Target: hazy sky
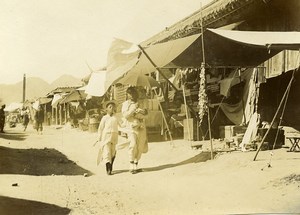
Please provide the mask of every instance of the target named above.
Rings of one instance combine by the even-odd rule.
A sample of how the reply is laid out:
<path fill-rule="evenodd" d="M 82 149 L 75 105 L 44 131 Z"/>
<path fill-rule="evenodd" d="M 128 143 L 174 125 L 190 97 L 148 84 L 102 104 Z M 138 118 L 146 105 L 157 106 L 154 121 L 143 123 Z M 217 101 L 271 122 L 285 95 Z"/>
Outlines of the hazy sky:
<path fill-rule="evenodd" d="M 71 74 L 76 77 L 81 78 L 89 74 L 87 63 L 94 69 L 106 66 L 107 51 L 113 38 L 120 38 L 131 42 L 138 43 L 143 41 L 199 9 L 201 5 L 204 5 L 211 0 L 91 0 L 0 0 L 0 82 L 9 84 L 21 81 L 24 73 L 29 77 L 33 76 L 42 78 L 50 83 L 63 74 Z"/>

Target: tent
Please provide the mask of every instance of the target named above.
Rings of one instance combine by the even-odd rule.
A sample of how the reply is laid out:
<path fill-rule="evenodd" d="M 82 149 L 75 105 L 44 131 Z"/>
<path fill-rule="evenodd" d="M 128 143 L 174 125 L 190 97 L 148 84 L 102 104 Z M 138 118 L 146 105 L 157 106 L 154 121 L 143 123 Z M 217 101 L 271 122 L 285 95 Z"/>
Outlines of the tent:
<path fill-rule="evenodd" d="M 135 51 L 128 53 L 134 45 L 124 41 L 117 40 L 113 42 L 109 50 L 108 54 L 107 73 L 105 86 L 106 90 L 114 81 L 122 76 L 128 72 L 140 72 L 144 74 L 148 74 L 155 71 L 157 68 L 150 62 L 148 58 L 142 50 L 140 50 L 136 47 Z M 149 46 L 150 47 L 143 47 L 152 61 L 159 67 L 163 67 L 169 63 L 180 54 L 195 41 L 199 38 L 200 34 L 196 34 L 191 36 L 170 41 Z"/>
<path fill-rule="evenodd" d="M 207 29 L 204 34 L 205 61 L 207 65 L 214 67 L 255 67 L 272 57 L 284 49 L 298 50 L 300 47 L 300 32 L 286 32 L 244 31 L 213 29 Z M 198 38 L 196 41 L 172 61 L 175 66 L 182 67 L 200 67 L 203 58 L 201 38 Z"/>

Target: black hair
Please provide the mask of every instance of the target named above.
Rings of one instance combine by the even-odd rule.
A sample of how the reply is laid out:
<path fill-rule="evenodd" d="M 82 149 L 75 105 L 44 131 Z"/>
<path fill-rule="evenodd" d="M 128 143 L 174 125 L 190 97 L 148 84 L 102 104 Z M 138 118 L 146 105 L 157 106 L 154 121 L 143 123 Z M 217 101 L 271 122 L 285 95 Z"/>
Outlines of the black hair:
<path fill-rule="evenodd" d="M 112 101 L 110 101 L 105 104 L 105 108 L 109 107 L 107 106 L 111 104 L 115 107 L 116 107 L 116 103 Z"/>
<path fill-rule="evenodd" d="M 138 98 L 138 93 L 135 87 L 129 87 L 128 89 L 127 87 L 126 93 L 130 94 L 132 96 L 132 100 L 135 102 L 137 102 Z"/>

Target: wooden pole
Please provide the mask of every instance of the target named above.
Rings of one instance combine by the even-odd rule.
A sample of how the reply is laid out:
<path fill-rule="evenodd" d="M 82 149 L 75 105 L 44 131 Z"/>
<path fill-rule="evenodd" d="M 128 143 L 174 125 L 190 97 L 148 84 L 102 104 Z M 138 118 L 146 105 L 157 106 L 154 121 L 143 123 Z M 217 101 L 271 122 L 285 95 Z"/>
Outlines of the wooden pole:
<path fill-rule="evenodd" d="M 168 134 L 170 138 L 171 143 L 173 146 L 173 141 L 172 137 L 168 124 L 163 110 L 160 102 L 158 102 L 160 108 L 162 113 L 163 119 L 167 129 Z M 158 96 L 156 91 L 154 90 L 156 96 Z"/>
<path fill-rule="evenodd" d="M 187 123 L 188 139 L 190 142 L 191 135 L 189 121 L 189 117 L 188 115 L 187 104 L 186 100 L 185 87 L 183 83 L 182 87 L 183 91 L 183 95 L 185 107 L 186 117 Z M 182 80 L 182 73 L 180 75 Z"/>
<path fill-rule="evenodd" d="M 213 156 L 213 147 L 212 138 L 211 131 L 210 116 L 210 111 L 208 106 L 208 128 L 210 132 L 209 133 L 210 142 L 211 152 L 211 159 L 212 161 L 214 157 Z"/>
<path fill-rule="evenodd" d="M 202 50 L 202 57 L 203 61 L 202 63 L 204 66 L 204 71 L 205 69 L 205 65 L 206 61 L 205 56 L 205 50 L 204 35 L 203 22 L 202 11 L 203 11 L 202 7 L 202 3 L 200 3 L 201 11 L 200 15 L 201 17 L 200 16 L 201 24 L 201 28 L 202 36 L 201 34 Z M 208 126 L 210 142 L 211 152 L 211 159 L 212 161 L 214 157 L 213 156 L 213 145 L 212 140 L 211 129 L 210 114 L 209 107 L 207 107 L 208 115 Z"/>
<path fill-rule="evenodd" d="M 245 111 L 245 107 L 243 95 L 242 93 L 242 99 L 241 97 L 242 101 L 243 115 L 244 121 L 243 119 L 243 124 L 246 125 L 246 118 Z M 238 69 L 239 73 L 239 78 L 240 84 L 242 82 L 241 75 L 241 71 L 242 70 Z"/>
<path fill-rule="evenodd" d="M 254 158 L 253 161 L 255 161 L 259 152 L 260 151 L 265 139 L 273 125 L 277 116 L 287 94 L 288 93 L 291 86 L 292 82 L 294 78 L 294 72 L 291 78 L 287 88 L 282 98 L 275 114 L 270 125 L 270 126 L 265 134 L 262 139 L 260 143 L 260 144 L 259 148 L 258 148 Z"/>
<path fill-rule="evenodd" d="M 26 74 L 24 74 L 23 77 L 23 94 L 22 101 L 24 104 L 26 97 Z"/>
<path fill-rule="evenodd" d="M 179 91 L 173 83 L 169 81 L 169 80 L 163 73 L 160 69 L 160 68 L 156 66 L 156 65 L 145 51 L 139 44 L 138 46 L 139 48 L 147 58 L 149 61 L 162 76 L 171 86 L 176 92 L 180 92 Z M 197 114 L 190 105 L 191 104 L 187 104 L 187 105 L 194 117 L 198 119 L 199 118 Z"/>

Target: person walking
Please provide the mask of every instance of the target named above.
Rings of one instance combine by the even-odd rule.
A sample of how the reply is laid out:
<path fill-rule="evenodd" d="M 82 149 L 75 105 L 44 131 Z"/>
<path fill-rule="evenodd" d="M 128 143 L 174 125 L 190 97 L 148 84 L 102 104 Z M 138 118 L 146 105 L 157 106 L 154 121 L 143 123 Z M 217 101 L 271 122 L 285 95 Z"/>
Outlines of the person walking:
<path fill-rule="evenodd" d="M 42 134 L 43 130 L 44 114 L 44 110 L 43 110 L 41 105 L 39 105 L 37 111 L 35 113 L 36 131 L 37 129 L 38 134 Z"/>
<path fill-rule="evenodd" d="M 25 132 L 29 123 L 30 118 L 29 117 L 29 111 L 27 108 L 22 111 L 23 121 L 24 130 Z"/>
<path fill-rule="evenodd" d="M 5 119 L 5 111 L 4 110 L 6 106 L 5 104 L 1 106 L 0 111 L 0 132 L 3 133 L 4 133 Z"/>
<path fill-rule="evenodd" d="M 116 116 L 114 115 L 116 111 L 116 103 L 113 101 L 109 101 L 104 103 L 104 106 L 106 110 L 106 115 L 103 116 L 100 122 L 98 129 L 98 133 L 97 142 L 100 142 L 100 147 L 97 160 L 97 164 L 98 164 L 102 161 L 105 163 L 106 167 L 106 171 L 108 175 L 112 175 L 113 165 L 114 161 L 116 157 L 116 145 L 118 141 L 118 121 Z"/>
<path fill-rule="evenodd" d="M 138 93 L 135 87 L 129 87 L 126 92 L 127 99 L 122 105 L 122 113 L 124 120 L 124 125 L 127 135 L 129 142 L 129 163 L 130 161 L 129 171 L 133 174 L 138 173 L 138 163 L 141 157 L 142 153 L 146 153 L 148 150 L 148 142 L 147 138 L 145 122 L 144 120 L 148 113 L 146 109 L 139 108 L 138 101 Z"/>

